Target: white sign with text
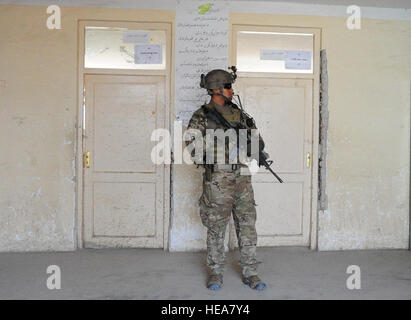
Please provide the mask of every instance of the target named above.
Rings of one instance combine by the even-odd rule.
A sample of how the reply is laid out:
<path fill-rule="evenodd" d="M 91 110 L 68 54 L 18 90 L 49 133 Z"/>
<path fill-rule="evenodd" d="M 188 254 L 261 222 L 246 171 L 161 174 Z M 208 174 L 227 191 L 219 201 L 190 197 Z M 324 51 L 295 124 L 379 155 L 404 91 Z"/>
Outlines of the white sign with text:
<path fill-rule="evenodd" d="M 228 7 L 225 1 L 210 1 L 206 9 L 203 1 L 199 1 L 177 0 L 176 20 L 175 69 L 175 115 L 177 120 L 181 120 L 186 127 L 193 112 L 200 107 L 203 103 L 208 102 L 209 98 L 205 89 L 200 88 L 200 76 L 214 69 L 223 69 L 228 71 L 228 34 L 229 30 L 228 17 Z"/>

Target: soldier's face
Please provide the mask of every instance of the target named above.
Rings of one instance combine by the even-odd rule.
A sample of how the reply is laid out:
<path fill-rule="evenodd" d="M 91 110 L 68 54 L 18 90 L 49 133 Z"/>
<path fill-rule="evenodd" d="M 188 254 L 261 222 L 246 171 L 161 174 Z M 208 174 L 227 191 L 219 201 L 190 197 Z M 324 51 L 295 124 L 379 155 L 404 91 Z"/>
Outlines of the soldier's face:
<path fill-rule="evenodd" d="M 232 99 L 233 95 L 233 91 L 232 84 L 230 83 L 224 85 L 222 95 L 229 99 L 230 100 Z"/>
<path fill-rule="evenodd" d="M 220 89 L 213 89 L 213 93 L 216 94 L 220 94 L 220 93 L 227 98 L 227 99 L 232 100 L 233 96 L 233 90 L 231 84 L 227 84 L 223 86 L 223 90 L 222 94 Z"/>
<path fill-rule="evenodd" d="M 223 95 L 229 99 L 231 100 L 233 96 L 233 90 L 232 88 L 228 89 L 225 89 L 224 87 L 223 91 Z"/>

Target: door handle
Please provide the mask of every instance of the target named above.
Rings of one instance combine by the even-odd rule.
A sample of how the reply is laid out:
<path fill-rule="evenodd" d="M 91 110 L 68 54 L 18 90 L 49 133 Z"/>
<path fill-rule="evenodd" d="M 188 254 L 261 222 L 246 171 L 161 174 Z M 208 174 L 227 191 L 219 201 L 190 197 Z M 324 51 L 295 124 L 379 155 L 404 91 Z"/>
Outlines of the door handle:
<path fill-rule="evenodd" d="M 90 152 L 88 151 L 84 153 L 84 157 L 85 167 L 88 168 L 90 167 Z"/>
<path fill-rule="evenodd" d="M 307 168 L 310 168 L 311 162 L 311 156 L 310 152 L 308 152 L 306 158 L 306 162 Z"/>

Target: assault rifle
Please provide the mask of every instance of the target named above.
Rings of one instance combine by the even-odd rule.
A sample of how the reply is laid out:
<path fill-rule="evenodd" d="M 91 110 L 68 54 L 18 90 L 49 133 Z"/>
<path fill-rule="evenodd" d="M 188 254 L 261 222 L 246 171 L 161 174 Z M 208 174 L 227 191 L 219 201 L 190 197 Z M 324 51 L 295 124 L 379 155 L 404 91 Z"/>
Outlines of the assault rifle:
<path fill-rule="evenodd" d="M 220 114 L 217 110 L 206 108 L 204 108 L 206 112 L 207 116 L 208 116 L 213 120 L 220 123 L 226 127 L 234 129 L 237 134 L 237 138 L 239 135 L 239 129 L 247 129 L 247 145 L 251 140 L 251 133 L 249 129 L 244 125 L 240 123 L 234 126 Z M 263 166 L 271 172 L 277 179 L 281 184 L 283 181 L 270 167 L 273 162 L 272 160 L 268 160 L 267 154 L 263 150 L 259 145 L 259 166 Z M 244 112 L 242 108 L 241 109 L 242 113 L 246 116 L 247 120 L 254 121 L 249 115 Z M 237 142 L 237 153 L 240 147 Z M 232 104 L 237 108 L 237 105 Z M 241 101 L 240 104 L 241 106 Z"/>

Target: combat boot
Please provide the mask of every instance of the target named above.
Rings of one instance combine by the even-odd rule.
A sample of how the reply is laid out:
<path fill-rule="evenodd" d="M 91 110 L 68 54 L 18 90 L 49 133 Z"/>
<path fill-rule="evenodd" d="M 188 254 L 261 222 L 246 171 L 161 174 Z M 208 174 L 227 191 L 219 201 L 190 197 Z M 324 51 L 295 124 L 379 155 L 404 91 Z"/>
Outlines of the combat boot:
<path fill-rule="evenodd" d="M 207 287 L 208 289 L 213 290 L 220 290 L 222 286 L 223 282 L 223 275 L 221 274 L 210 274 L 209 276 L 208 274 Z"/>
<path fill-rule="evenodd" d="M 243 283 L 247 285 L 251 288 L 255 290 L 261 291 L 265 289 L 266 288 L 266 284 L 256 275 L 252 275 L 254 276 L 247 277 L 243 277 Z"/>

